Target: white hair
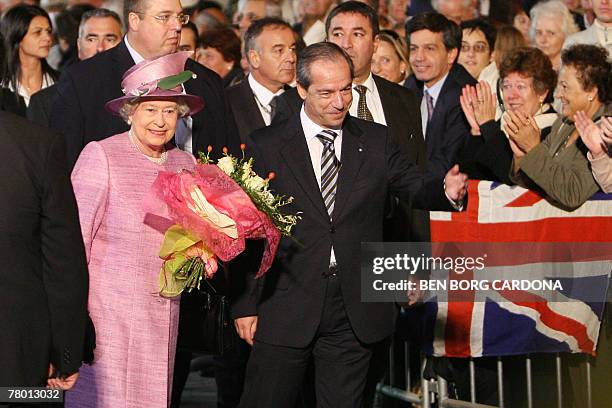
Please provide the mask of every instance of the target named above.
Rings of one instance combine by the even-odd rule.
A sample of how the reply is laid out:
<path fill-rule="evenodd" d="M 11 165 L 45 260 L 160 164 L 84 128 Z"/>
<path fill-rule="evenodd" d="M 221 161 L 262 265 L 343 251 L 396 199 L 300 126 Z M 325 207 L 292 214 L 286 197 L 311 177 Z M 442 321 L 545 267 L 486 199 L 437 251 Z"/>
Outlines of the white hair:
<path fill-rule="evenodd" d="M 561 29 L 565 36 L 566 37 L 574 33 L 579 31 L 572 15 L 566 5 L 561 0 L 549 0 L 551 1 L 542 2 L 535 5 L 530 11 L 531 25 L 529 31 L 529 35 L 532 41 L 535 41 L 535 36 L 537 21 L 540 18 L 561 21 Z"/>
<path fill-rule="evenodd" d="M 120 116 L 124 121 L 128 122 L 129 117 L 133 115 L 137 108 L 143 100 L 139 98 L 135 98 L 125 102 L 121 107 L 118 112 Z M 180 97 L 176 99 L 178 114 L 179 118 L 185 116 L 190 112 L 190 106 Z"/>
<path fill-rule="evenodd" d="M 275 17 L 282 18 L 282 9 L 279 1 L 271 0 L 239 0 L 237 5 L 237 9 L 240 13 L 242 11 L 248 1 L 265 1 L 265 17 Z"/>
<path fill-rule="evenodd" d="M 438 0 L 431 0 L 431 4 L 433 8 L 437 11 L 439 11 L 438 6 Z M 468 8 L 471 4 L 471 0 L 463 0 L 463 6 L 464 8 Z"/>

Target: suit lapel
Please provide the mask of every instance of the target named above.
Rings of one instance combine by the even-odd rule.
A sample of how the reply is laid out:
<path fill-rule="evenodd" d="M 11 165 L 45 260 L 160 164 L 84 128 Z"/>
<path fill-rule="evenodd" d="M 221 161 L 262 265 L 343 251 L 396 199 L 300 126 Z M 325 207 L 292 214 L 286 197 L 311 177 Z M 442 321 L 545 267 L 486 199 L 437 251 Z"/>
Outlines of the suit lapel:
<path fill-rule="evenodd" d="M 125 39 L 113 50 L 115 51 L 112 55 L 113 63 L 111 68 L 113 73 L 113 77 L 116 79 L 119 78 L 117 83 L 121 83 L 123 75 L 128 70 L 135 64 L 133 59 L 125 43 Z"/>
<path fill-rule="evenodd" d="M 302 128 L 299 114 L 294 116 L 287 122 L 287 130 L 285 133 L 285 145 L 281 148 L 280 153 L 286 164 L 292 173 L 296 181 L 306 194 L 316 209 L 327 219 L 329 218 L 313 168 L 311 161 L 309 152 L 304 133 Z"/>
<path fill-rule="evenodd" d="M 241 100 L 239 103 L 243 110 L 242 114 L 237 115 L 241 123 L 240 127 L 244 129 L 248 129 L 247 133 L 249 134 L 254 130 L 262 128 L 266 126 L 260 111 L 255 100 L 254 94 L 250 86 L 247 78 L 245 78 L 239 85 L 241 93 Z"/>
<path fill-rule="evenodd" d="M 341 161 L 342 165 L 339 174 L 333 216 L 334 221 L 338 221 L 342 215 L 342 211 L 348 200 L 356 177 L 360 169 L 366 154 L 362 141 L 363 133 L 354 123 L 354 120 L 348 115 L 343 128 L 342 139 Z"/>

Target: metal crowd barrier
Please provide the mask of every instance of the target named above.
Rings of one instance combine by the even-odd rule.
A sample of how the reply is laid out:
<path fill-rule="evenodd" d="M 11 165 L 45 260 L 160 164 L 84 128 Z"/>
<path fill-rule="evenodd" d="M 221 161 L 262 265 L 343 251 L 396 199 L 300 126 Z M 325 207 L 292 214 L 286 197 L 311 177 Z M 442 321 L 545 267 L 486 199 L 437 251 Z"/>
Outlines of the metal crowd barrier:
<path fill-rule="evenodd" d="M 394 348 L 392 343 L 390 350 L 389 376 L 388 380 L 389 384 L 382 382 L 377 385 L 377 391 L 383 395 L 402 401 L 413 403 L 416 407 L 427 408 L 439 407 L 458 408 L 505 408 L 503 366 L 503 361 L 501 357 L 497 357 L 497 382 L 499 401 L 499 405 L 495 406 L 476 403 L 476 380 L 474 360 L 470 358 L 469 367 L 470 389 L 470 401 L 463 401 L 450 398 L 448 390 L 448 382 L 439 376 L 434 380 L 426 380 L 423 376 L 426 360 L 425 356 L 421 358 L 421 375 L 419 379 L 411 382 L 409 350 L 408 344 L 404 342 L 404 356 L 403 360 L 406 389 L 395 388 L 395 369 Z M 555 356 L 556 388 L 556 406 L 552 400 L 547 407 L 563 408 L 562 357 L 558 352 Z M 526 390 L 527 408 L 534 408 L 533 390 L 532 356 L 526 354 L 525 359 Z M 591 357 L 584 355 L 586 367 L 587 407 L 592 408 L 591 361 Z M 416 381 L 420 381 L 421 393 L 410 392 L 411 387 Z"/>

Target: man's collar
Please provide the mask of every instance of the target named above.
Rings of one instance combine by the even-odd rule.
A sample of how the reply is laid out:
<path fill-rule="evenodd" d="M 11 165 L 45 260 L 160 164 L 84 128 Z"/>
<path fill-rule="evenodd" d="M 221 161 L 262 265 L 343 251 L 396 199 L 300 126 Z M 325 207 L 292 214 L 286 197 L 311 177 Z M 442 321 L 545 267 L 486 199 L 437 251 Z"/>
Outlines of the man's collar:
<path fill-rule="evenodd" d="M 303 130 L 307 141 L 309 141 L 314 138 L 320 133 L 324 130 L 330 130 L 334 132 L 339 136 L 341 135 L 342 131 L 341 129 L 330 129 L 324 128 L 314 122 L 310 118 L 306 113 L 304 104 L 303 103 L 300 113 L 300 119 Z"/>
<path fill-rule="evenodd" d="M 124 40 L 129 53 L 134 61 L 135 65 L 141 62 L 146 59 L 145 58 L 135 50 L 129 42 L 128 38 L 128 34 L 124 35 Z"/>
<path fill-rule="evenodd" d="M 428 88 L 426 84 L 424 84 L 423 91 L 427 91 L 429 95 L 433 97 L 434 101 L 437 101 L 438 97 L 445 82 L 448 77 L 449 73 L 448 72 L 445 76 L 435 83 L 432 87 Z"/>
<path fill-rule="evenodd" d="M 250 74 L 247 79 L 250 86 L 253 92 L 262 105 L 267 106 L 275 96 L 281 95 L 284 91 L 284 88 L 281 88 L 277 93 L 273 93 L 268 89 L 256 80 L 252 74 Z"/>
<path fill-rule="evenodd" d="M 355 87 L 359 85 L 365 86 L 368 91 L 373 92 L 375 86 L 372 73 L 370 71 L 368 76 L 364 82 L 360 84 L 353 83 L 353 87 Z"/>

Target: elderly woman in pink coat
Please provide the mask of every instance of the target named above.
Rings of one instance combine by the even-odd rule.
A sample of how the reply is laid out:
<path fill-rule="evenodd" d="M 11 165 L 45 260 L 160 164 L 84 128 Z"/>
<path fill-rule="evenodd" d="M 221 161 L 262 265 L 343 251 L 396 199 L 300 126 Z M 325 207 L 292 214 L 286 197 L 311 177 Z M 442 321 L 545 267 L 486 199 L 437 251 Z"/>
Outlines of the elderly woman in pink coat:
<path fill-rule="evenodd" d="M 204 106 L 200 97 L 185 94 L 182 84 L 193 77 L 189 71 L 182 72 L 189 52 L 182 52 L 139 63 L 126 72 L 122 84 L 125 96 L 106 103 L 106 108 L 124 118 L 131 127 L 129 131 L 87 145 L 80 155 L 72 174 L 72 180 L 78 205 L 81 227 L 86 250 L 90 277 L 88 309 L 97 331 L 97 343 L 93 365 L 81 367 L 79 380 L 75 388 L 66 394 L 66 407 L 85 408 L 146 408 L 166 407 L 170 398 L 179 313 L 179 298 L 167 299 L 159 296 L 158 276 L 162 262 L 158 255 L 164 232 L 147 221 L 143 201 L 160 170 L 173 172 L 194 167 L 195 161 L 193 157 L 169 144 L 181 116 L 194 114 Z"/>

